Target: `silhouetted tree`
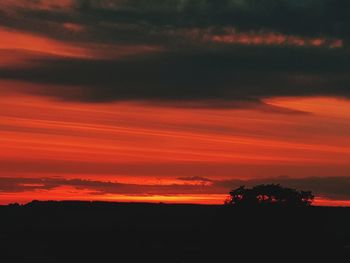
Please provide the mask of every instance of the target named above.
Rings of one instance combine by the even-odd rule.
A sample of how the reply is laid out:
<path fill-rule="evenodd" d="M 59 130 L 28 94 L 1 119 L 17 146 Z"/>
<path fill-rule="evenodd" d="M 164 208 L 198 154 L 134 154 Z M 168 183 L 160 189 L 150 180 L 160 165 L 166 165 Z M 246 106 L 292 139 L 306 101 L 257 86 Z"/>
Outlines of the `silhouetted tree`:
<path fill-rule="evenodd" d="M 295 189 L 283 187 L 278 184 L 262 184 L 249 188 L 245 188 L 245 186 L 241 186 L 231 191 L 228 199 L 224 202 L 229 205 L 244 206 L 273 205 L 294 206 L 310 206 L 314 198 L 311 191 L 299 191 Z"/>

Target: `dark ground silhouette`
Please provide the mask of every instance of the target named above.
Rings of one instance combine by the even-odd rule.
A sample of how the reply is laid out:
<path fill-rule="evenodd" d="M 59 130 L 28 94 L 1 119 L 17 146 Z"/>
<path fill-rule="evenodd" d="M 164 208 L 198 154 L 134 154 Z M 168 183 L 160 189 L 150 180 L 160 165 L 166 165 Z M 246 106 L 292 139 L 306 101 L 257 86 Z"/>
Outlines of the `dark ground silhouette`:
<path fill-rule="evenodd" d="M 0 261 L 5 263 L 22 262 L 142 262 L 148 263 L 159 262 L 169 263 L 176 262 L 281 262 L 335 262 L 350 262 L 350 208 L 304 207 L 300 208 L 270 207 L 244 208 L 225 206 L 142 204 L 90 202 L 40 202 L 36 201 L 23 206 L 8 206 L 0 207 L 1 226 L 0 231 Z"/>

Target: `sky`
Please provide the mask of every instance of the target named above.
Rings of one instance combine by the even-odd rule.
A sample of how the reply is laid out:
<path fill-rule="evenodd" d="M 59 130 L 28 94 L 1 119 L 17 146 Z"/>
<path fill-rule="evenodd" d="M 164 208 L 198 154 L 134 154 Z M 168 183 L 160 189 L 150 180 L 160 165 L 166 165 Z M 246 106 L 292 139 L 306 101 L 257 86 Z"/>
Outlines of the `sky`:
<path fill-rule="evenodd" d="M 249 186 L 266 183 L 279 183 L 285 186 L 314 192 L 316 205 L 350 205 L 350 96 L 349 2 L 325 0 L 280 0 L 276 1 L 234 0 L 1 0 L 0 8 L 0 205 L 15 202 L 23 203 L 33 200 L 104 200 L 108 201 L 222 204 L 231 189 L 244 185 Z"/>

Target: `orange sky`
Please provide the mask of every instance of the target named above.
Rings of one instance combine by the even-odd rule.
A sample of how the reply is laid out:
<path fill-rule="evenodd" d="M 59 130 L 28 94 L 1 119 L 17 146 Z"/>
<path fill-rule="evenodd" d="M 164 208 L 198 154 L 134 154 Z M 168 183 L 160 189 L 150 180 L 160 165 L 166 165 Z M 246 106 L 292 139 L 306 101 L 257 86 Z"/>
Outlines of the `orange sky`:
<path fill-rule="evenodd" d="M 266 100 L 267 105 L 282 106 L 296 111 L 288 113 L 282 113 L 260 109 L 190 109 L 155 106 L 139 103 L 98 103 L 94 104 L 57 101 L 50 98 L 11 93 L 0 98 L 0 138 L 2 149 L 0 153 L 0 177 L 38 178 L 59 177 L 72 179 L 81 178 L 88 180 L 106 181 L 140 185 L 164 185 L 192 183 L 177 179 L 183 177 L 203 177 L 214 180 L 268 178 L 283 176 L 291 177 L 328 176 L 347 176 L 350 166 L 350 101 L 333 98 L 275 98 Z M 96 195 L 87 189 L 80 189 L 63 185 L 55 189 L 13 193 L 0 193 L 0 203 L 16 200 L 24 202 L 33 199 L 81 199 L 185 202 L 208 203 L 222 203 L 226 195 L 224 189 L 211 189 L 209 193 L 178 194 L 164 195 L 141 193 Z M 9 86 L 26 84 L 17 82 L 2 82 L 3 91 Z"/>
<path fill-rule="evenodd" d="M 300 35 L 292 29 L 279 32 L 279 25 L 275 28 L 239 29 L 235 25 L 215 26 L 184 26 L 152 25 L 152 20 L 120 23 L 86 15 L 76 1 L 6 1 L 0 5 L 0 13 L 6 17 L 0 27 L 0 204 L 15 202 L 27 202 L 33 199 L 65 199 L 222 204 L 231 188 L 244 183 L 281 182 L 293 187 L 303 187 L 316 193 L 315 203 L 321 205 L 350 205 L 349 181 L 350 161 L 350 100 L 338 96 L 308 96 L 292 85 L 300 85 L 312 94 L 329 94 L 328 85 L 340 83 L 339 94 L 344 90 L 341 80 L 347 78 L 337 72 L 327 75 L 330 68 L 320 68 L 308 57 L 316 54 L 324 64 L 339 61 L 347 47 L 346 39 L 336 34 L 308 34 L 302 30 Z M 208 79 L 210 83 L 232 88 L 224 91 L 237 95 L 229 98 L 199 85 L 182 101 L 169 101 L 162 89 L 146 90 L 159 82 L 154 77 L 168 72 L 156 69 L 145 70 L 144 79 L 149 82 L 133 89 L 143 94 L 135 100 L 119 99 L 108 85 L 100 89 L 115 96 L 111 99 L 98 93 L 100 86 L 88 87 L 79 84 L 85 73 L 63 81 L 73 81 L 72 85 L 60 86 L 55 74 L 47 78 L 48 82 L 31 79 L 30 72 L 24 72 L 22 80 L 13 80 L 26 69 L 44 69 L 58 63 L 76 63 L 84 69 L 84 63 L 89 62 L 88 69 L 96 62 L 125 62 L 133 74 L 134 64 L 143 70 L 135 58 L 167 53 L 171 55 L 153 59 L 155 64 L 181 55 L 180 61 L 167 68 L 175 71 L 194 58 L 206 63 L 205 54 L 212 58 L 222 47 L 222 52 L 213 68 L 194 63 L 200 68 L 194 75 L 201 77 L 205 74 L 219 74 Z M 254 87 L 254 74 L 263 81 L 271 81 L 260 66 L 264 63 L 274 72 L 274 67 L 280 63 L 283 69 L 275 79 L 290 82 L 280 88 L 282 95 L 297 94 L 293 97 L 264 96 L 263 90 L 274 95 L 275 85 Z M 107 3 L 96 1 L 89 7 L 98 12 L 105 9 L 115 13 L 125 7 L 123 2 Z M 275 49 L 289 49 L 286 53 L 278 51 L 270 62 L 259 63 L 263 53 Z M 250 89 L 246 94 L 232 83 L 220 83 L 221 76 L 225 76 L 227 81 L 238 79 Z M 128 83 L 119 83 L 114 79 L 113 86 L 129 99 Z M 242 60 L 242 74 L 226 74 L 239 69 L 233 55 Z M 193 85 L 198 84 L 185 74 L 178 82 L 186 81 Z M 250 48 L 240 57 L 240 49 L 232 51 L 235 46 Z M 210 104 L 210 94 L 219 95 L 216 103 Z M 101 96 L 101 101 L 85 95 L 90 92 Z M 304 57 L 306 62 L 305 68 L 296 60 Z M 100 84 L 99 74 L 90 79 Z M 311 66 L 309 74 L 298 71 Z M 224 75 L 216 65 L 223 66 Z M 180 87 L 179 97 L 184 96 Z M 138 79 L 137 73 L 130 77 Z M 278 57 L 287 54 L 287 59 Z M 340 65 L 347 65 L 342 59 Z M 110 68 L 116 65 L 106 63 Z M 257 52 L 249 53 L 256 48 Z"/>
<path fill-rule="evenodd" d="M 0 45 L 0 54 L 2 58 L 0 62 L 0 67 L 9 66 L 17 66 L 29 61 L 34 63 L 35 59 L 46 58 L 51 56 L 56 57 L 79 58 L 86 59 L 90 58 L 101 59 L 107 59 L 118 58 L 129 55 L 133 55 L 141 53 L 160 52 L 161 48 L 157 46 L 141 45 L 101 44 L 56 40 L 43 35 L 20 31 L 7 28 L 0 25 L 0 34 L 1 38 Z M 70 23 L 64 23 L 56 27 L 61 28 L 63 34 L 75 34 L 84 31 L 84 27 L 78 24 Z"/>

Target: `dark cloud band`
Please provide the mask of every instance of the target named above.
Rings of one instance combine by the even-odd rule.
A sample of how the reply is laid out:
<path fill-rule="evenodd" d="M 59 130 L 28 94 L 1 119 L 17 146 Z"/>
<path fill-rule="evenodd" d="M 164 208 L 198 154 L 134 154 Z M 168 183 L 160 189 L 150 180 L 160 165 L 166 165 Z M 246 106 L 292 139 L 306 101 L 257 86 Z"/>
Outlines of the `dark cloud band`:
<path fill-rule="evenodd" d="M 71 92 L 66 89 L 53 88 L 49 86 L 42 90 L 42 94 L 56 96 L 68 100 L 87 101 L 147 100 L 156 102 L 187 101 L 211 101 L 218 105 L 230 105 L 230 101 L 258 101 L 262 98 L 277 96 L 305 96 L 312 95 L 349 96 L 350 92 L 349 86 L 350 80 L 347 73 L 350 68 L 350 61 L 344 51 L 338 50 L 301 50 L 297 48 L 273 48 L 242 47 L 234 48 L 171 51 L 140 56 L 134 56 L 116 60 L 58 59 L 49 59 L 36 61 L 36 66 L 24 68 L 0 68 L 0 78 L 7 79 L 12 79 L 44 84 L 52 84 L 60 86 L 70 86 Z M 78 88 L 82 92 L 75 92 Z"/>
<path fill-rule="evenodd" d="M 280 0 L 276 1 L 262 0 L 163 0 L 127 0 L 123 1 L 117 0 L 79 0 L 63 1 L 65 5 L 59 4 L 55 1 L 44 0 L 40 1 L 27 1 L 23 0 L 9 6 L 3 5 L 2 23 L 6 23 L 21 28 L 30 28 L 30 22 L 34 24 L 40 21 L 50 22 L 41 26 L 43 27 L 69 21 L 91 26 L 93 30 L 97 27 L 102 30 L 94 31 L 102 38 L 109 38 L 108 34 L 114 31 L 107 31 L 122 25 L 129 25 L 129 29 L 139 25 L 145 25 L 149 27 L 148 33 L 165 26 L 170 29 L 196 27 L 218 27 L 233 26 L 244 31 L 265 29 L 288 34 L 315 36 L 326 35 L 344 38 L 349 38 L 349 21 L 348 16 L 350 5 L 348 1 L 318 0 Z M 24 22 L 14 21 L 13 12 L 17 12 L 17 17 L 24 19 Z"/>
<path fill-rule="evenodd" d="M 206 107 L 237 107 L 237 102 L 260 103 L 262 98 L 276 96 L 293 96 L 324 95 L 348 97 L 350 93 L 348 72 L 350 68 L 349 52 L 347 46 L 350 24 L 347 13 L 350 8 L 348 1 L 315 0 L 302 1 L 212 0 L 142 0 L 138 1 L 88 0 L 67 0 L 65 5 L 43 0 L 39 1 L 19 1 L 15 5 L 5 0 L 6 5 L 0 6 L 0 23 L 8 28 L 21 30 L 76 45 L 101 50 L 105 58 L 110 54 L 111 59 L 75 59 L 64 57 L 48 59 L 34 60 L 32 67 L 0 68 L 0 78 L 17 80 L 61 86 L 69 86 L 71 90 L 49 87 L 30 92 L 57 97 L 61 99 L 92 102 L 107 101 L 134 100 L 183 105 L 194 105 Z M 111 54 L 118 53 L 118 47 L 152 47 L 158 52 L 143 52 L 116 59 Z"/>
<path fill-rule="evenodd" d="M 350 200 L 350 177 L 312 177 L 298 178 L 282 177 L 242 180 L 237 179 L 225 180 L 216 180 L 200 177 L 182 177 L 177 179 L 186 183 L 184 184 L 154 185 L 132 184 L 79 179 L 65 179 L 60 177 L 44 178 L 24 178 L 2 177 L 0 180 L 0 193 L 16 193 L 39 190 L 51 190 L 63 186 L 68 186 L 73 187 L 79 190 L 88 190 L 92 194 L 98 195 L 109 194 L 136 195 L 170 195 L 193 194 L 226 194 L 232 189 L 242 185 L 251 186 L 259 184 L 278 183 L 290 187 L 306 190 L 312 190 L 316 196 L 336 200 Z"/>

